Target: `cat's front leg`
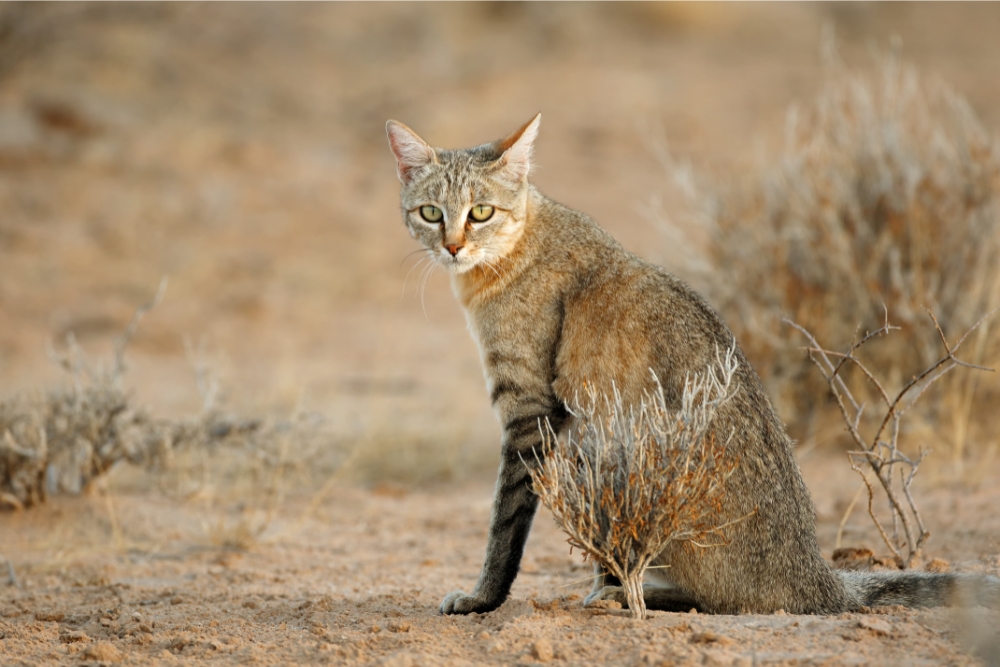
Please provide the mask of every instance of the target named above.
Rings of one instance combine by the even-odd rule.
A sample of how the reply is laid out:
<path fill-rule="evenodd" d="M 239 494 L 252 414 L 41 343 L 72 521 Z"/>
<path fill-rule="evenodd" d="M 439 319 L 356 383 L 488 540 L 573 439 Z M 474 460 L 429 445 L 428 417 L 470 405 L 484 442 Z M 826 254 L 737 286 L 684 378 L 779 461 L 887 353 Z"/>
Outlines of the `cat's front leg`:
<path fill-rule="evenodd" d="M 505 425 L 501 461 L 492 509 L 485 562 L 479 579 L 471 595 L 456 590 L 445 597 L 439 610 L 445 614 L 483 613 L 494 610 L 506 600 L 518 571 L 525 544 L 539 500 L 531 488 L 531 480 L 527 465 L 533 464 L 536 450 L 541 455 L 542 435 L 541 427 L 547 417 L 557 431 L 564 418 L 558 411 L 554 413 L 534 414 L 512 418 Z"/>

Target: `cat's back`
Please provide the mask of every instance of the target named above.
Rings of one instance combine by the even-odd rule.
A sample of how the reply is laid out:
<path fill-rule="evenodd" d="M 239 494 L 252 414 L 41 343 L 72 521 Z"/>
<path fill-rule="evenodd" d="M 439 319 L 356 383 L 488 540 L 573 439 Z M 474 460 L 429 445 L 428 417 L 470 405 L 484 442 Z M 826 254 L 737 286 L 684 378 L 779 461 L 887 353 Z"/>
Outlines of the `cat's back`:
<path fill-rule="evenodd" d="M 700 372 L 714 360 L 713 354 L 732 346 L 733 336 L 709 305 L 679 278 L 629 252 L 587 216 L 547 199 L 539 208 L 547 250 L 542 269 L 559 289 L 562 320 L 554 387 L 559 398 L 574 404 L 579 387 L 592 386 L 608 392 L 612 385 L 627 398 L 637 399 L 654 385 L 651 370 L 665 383 L 672 386 L 690 372 Z"/>

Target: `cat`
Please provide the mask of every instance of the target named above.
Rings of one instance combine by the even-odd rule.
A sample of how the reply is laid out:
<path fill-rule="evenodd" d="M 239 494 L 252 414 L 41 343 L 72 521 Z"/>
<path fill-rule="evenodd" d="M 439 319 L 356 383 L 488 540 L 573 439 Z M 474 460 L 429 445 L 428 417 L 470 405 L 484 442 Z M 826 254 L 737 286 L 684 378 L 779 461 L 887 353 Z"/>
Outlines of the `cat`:
<path fill-rule="evenodd" d="M 463 150 L 432 148 L 407 126 L 391 120 L 385 126 L 401 186 L 401 207 L 405 225 L 433 259 L 450 271 L 452 286 L 481 354 L 489 397 L 502 426 L 501 456 L 483 569 L 473 592 L 454 591 L 445 597 L 439 611 L 448 615 L 491 611 L 504 603 L 515 579 L 538 502 L 527 467 L 544 445 L 540 424 L 547 420 L 555 431 L 568 427 L 568 407 L 585 385 L 618 389 L 626 403 L 638 403 L 657 376 L 671 404 L 679 405 L 685 377 L 704 370 L 721 350 L 736 346 L 734 336 L 711 307 L 680 279 L 628 252 L 589 217 L 544 197 L 528 180 L 540 114 L 502 140 Z M 697 550 L 684 543 L 671 543 L 655 560 L 658 583 L 644 585 L 644 598 L 649 609 L 739 613 L 800 613 L 833 614 L 875 605 L 898 604 L 913 606 L 984 602 L 998 607 L 1000 579 L 929 573 L 867 573 L 834 571 L 821 555 L 815 531 L 815 509 L 794 457 L 791 442 L 756 373 L 736 345 L 738 392 L 716 415 L 715 427 L 734 434 L 730 445 L 739 462 L 728 480 L 719 522 L 735 521 L 726 546 Z M 586 602 L 602 599 L 624 600 L 622 589 L 610 574 L 601 571 Z"/>

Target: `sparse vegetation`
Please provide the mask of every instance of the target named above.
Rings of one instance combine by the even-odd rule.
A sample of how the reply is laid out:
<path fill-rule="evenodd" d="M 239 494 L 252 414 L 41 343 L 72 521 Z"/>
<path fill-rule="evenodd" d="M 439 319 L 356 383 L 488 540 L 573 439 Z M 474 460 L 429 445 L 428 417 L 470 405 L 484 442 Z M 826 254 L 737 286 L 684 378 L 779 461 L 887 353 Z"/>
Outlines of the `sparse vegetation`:
<path fill-rule="evenodd" d="M 153 299 L 138 309 L 123 333 L 116 339 L 110 365 L 94 364 L 69 334 L 64 351 L 50 351 L 50 356 L 67 374 L 67 383 L 41 394 L 18 394 L 0 403 L 0 507 L 22 509 L 42 503 L 51 495 L 60 493 L 79 494 L 122 461 L 156 473 L 155 483 L 161 490 L 176 497 L 200 499 L 206 511 L 202 526 L 209 542 L 224 548 L 247 549 L 266 530 L 292 477 L 299 480 L 337 470 L 344 456 L 331 442 L 323 420 L 305 413 L 288 419 L 241 418 L 223 413 L 218 404 L 218 381 L 191 345 L 188 352 L 204 407 L 201 414 L 186 420 L 157 419 L 136 404 L 124 385 L 126 348 L 143 316 L 160 302 L 167 284 L 164 280 Z M 221 507 L 219 486 L 241 496 L 233 512 Z"/>
<path fill-rule="evenodd" d="M 153 299 L 137 310 L 124 333 L 116 339 L 111 368 L 90 365 L 71 333 L 67 338 L 67 350 L 63 353 L 52 352 L 53 359 L 68 372 L 70 383 L 38 396 L 18 395 L 0 404 L 0 504 L 19 509 L 43 502 L 49 494 L 61 492 L 78 493 L 119 461 L 125 460 L 138 464 L 155 465 L 179 434 L 165 424 L 154 421 L 142 410 L 131 405 L 127 394 L 121 387 L 125 349 L 143 315 L 160 301 L 166 287 L 165 279 Z"/>
<path fill-rule="evenodd" d="M 910 377 L 936 361 L 937 335 L 922 324 L 925 306 L 936 314 L 942 330 L 952 335 L 969 329 L 981 315 L 1000 303 L 1000 144 L 983 128 L 967 102 L 942 83 L 923 77 L 891 53 L 872 71 L 856 74 L 831 57 L 827 83 L 816 101 L 805 108 L 792 107 L 787 114 L 784 148 L 777 160 L 726 186 L 702 181 L 664 155 L 690 196 L 699 222 L 710 231 L 708 268 L 701 278 L 788 421 L 802 420 L 827 401 L 827 389 L 810 371 L 780 321 L 788 317 L 827 342 L 847 343 L 859 325 L 861 331 L 878 329 L 886 306 L 900 327 L 899 333 L 870 342 L 866 349 L 873 366 L 884 370 L 891 382 Z M 952 376 L 940 383 L 936 399 L 926 415 L 937 430 L 935 438 L 949 443 L 956 468 L 960 470 L 970 436 L 969 427 L 977 392 L 984 403 L 997 395 L 997 386 L 980 387 L 978 374 Z M 968 341 L 969 361 L 994 366 L 1000 357 L 1000 339 L 986 324 Z"/>
<path fill-rule="evenodd" d="M 889 324 L 887 312 L 881 327 L 854 341 L 846 352 L 840 353 L 824 349 L 807 329 L 793 322 L 788 322 L 806 337 L 810 346 L 806 348 L 809 358 L 822 374 L 839 409 L 856 449 L 848 452 L 852 468 L 860 474 L 868 491 L 868 512 L 899 569 L 912 568 L 920 562 L 924 545 L 930 534 L 925 525 L 912 493 L 911 486 L 919 467 L 929 450 L 921 448 L 918 455 L 910 456 L 900 449 L 899 440 L 902 417 L 930 386 L 959 366 L 979 370 L 993 370 L 961 361 L 955 355 L 969 336 L 984 324 L 994 310 L 979 320 L 954 344 L 950 345 L 935 316 L 928 311 L 945 354 L 911 379 L 894 395 L 890 394 L 882 383 L 856 354 L 869 342 L 899 329 Z M 862 381 L 875 390 L 876 405 L 883 404 L 884 410 L 877 427 L 866 437 L 862 417 L 867 403 L 856 400 L 848 386 L 846 378 L 850 369 L 856 370 Z M 874 507 L 876 492 L 867 476 L 868 471 L 873 472 L 887 500 L 891 516 L 891 538 Z"/>
<path fill-rule="evenodd" d="M 546 453 L 530 469 L 535 491 L 569 537 L 569 544 L 582 550 L 586 558 L 598 561 L 621 581 L 633 618 L 645 618 L 646 611 L 642 590 L 643 575 L 651 562 L 671 540 L 715 544 L 725 542 L 717 517 L 726 479 L 738 461 L 726 452 L 730 434 L 717 434 L 711 423 L 716 410 L 735 394 L 734 375 L 738 364 L 731 349 L 702 375 L 686 379 L 679 412 L 669 408 L 661 386 L 638 406 L 624 404 L 617 391 L 610 396 L 598 395 L 593 388 L 574 412 L 579 424 L 562 440 L 547 424 Z"/>

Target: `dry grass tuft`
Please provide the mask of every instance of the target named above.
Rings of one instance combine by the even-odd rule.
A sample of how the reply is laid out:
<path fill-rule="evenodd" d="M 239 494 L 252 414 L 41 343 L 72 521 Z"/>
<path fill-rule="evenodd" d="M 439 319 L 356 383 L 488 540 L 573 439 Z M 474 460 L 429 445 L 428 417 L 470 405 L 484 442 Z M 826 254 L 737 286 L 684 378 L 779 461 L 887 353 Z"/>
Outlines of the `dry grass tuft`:
<path fill-rule="evenodd" d="M 598 561 L 621 581 L 634 618 L 645 618 L 642 582 L 644 571 L 669 542 L 677 540 L 717 544 L 725 542 L 717 518 L 726 479 L 737 463 L 733 456 L 727 456 L 728 437 L 719 437 L 712 424 L 715 411 L 735 394 L 733 379 L 738 364 L 732 349 L 717 364 L 685 382 L 680 411 L 670 409 L 661 386 L 637 406 L 624 405 L 621 395 L 599 396 L 592 389 L 585 404 L 573 411 L 578 423 L 562 441 L 549 426 L 545 443 L 546 454 L 529 468 L 535 491 L 569 537 L 570 546 L 582 549 L 586 557 Z"/>
<path fill-rule="evenodd" d="M 936 360 L 938 339 L 921 321 L 925 308 L 932 310 L 949 336 L 969 329 L 980 316 L 1000 303 L 1000 166 L 1000 143 L 984 130 L 967 102 L 945 85 L 922 77 L 891 53 L 872 71 L 858 75 L 832 59 L 829 78 L 817 100 L 806 109 L 790 108 L 787 118 L 784 149 L 778 160 L 745 179 L 725 186 L 701 183 L 670 161 L 710 233 L 710 268 L 702 279 L 789 421 L 804 418 L 826 400 L 826 386 L 807 370 L 809 363 L 789 340 L 793 332 L 782 324 L 783 317 L 799 323 L 822 340 L 846 344 L 858 330 L 871 331 L 879 327 L 885 307 L 892 311 L 901 329 L 898 335 L 873 342 L 867 351 L 876 367 L 888 370 L 892 381 L 910 377 Z M 958 460 L 964 456 L 978 377 L 954 376 L 941 383 L 939 409 L 931 416 Z M 969 361 L 991 366 L 1000 361 L 1000 338 L 984 325 L 970 341 Z"/>

